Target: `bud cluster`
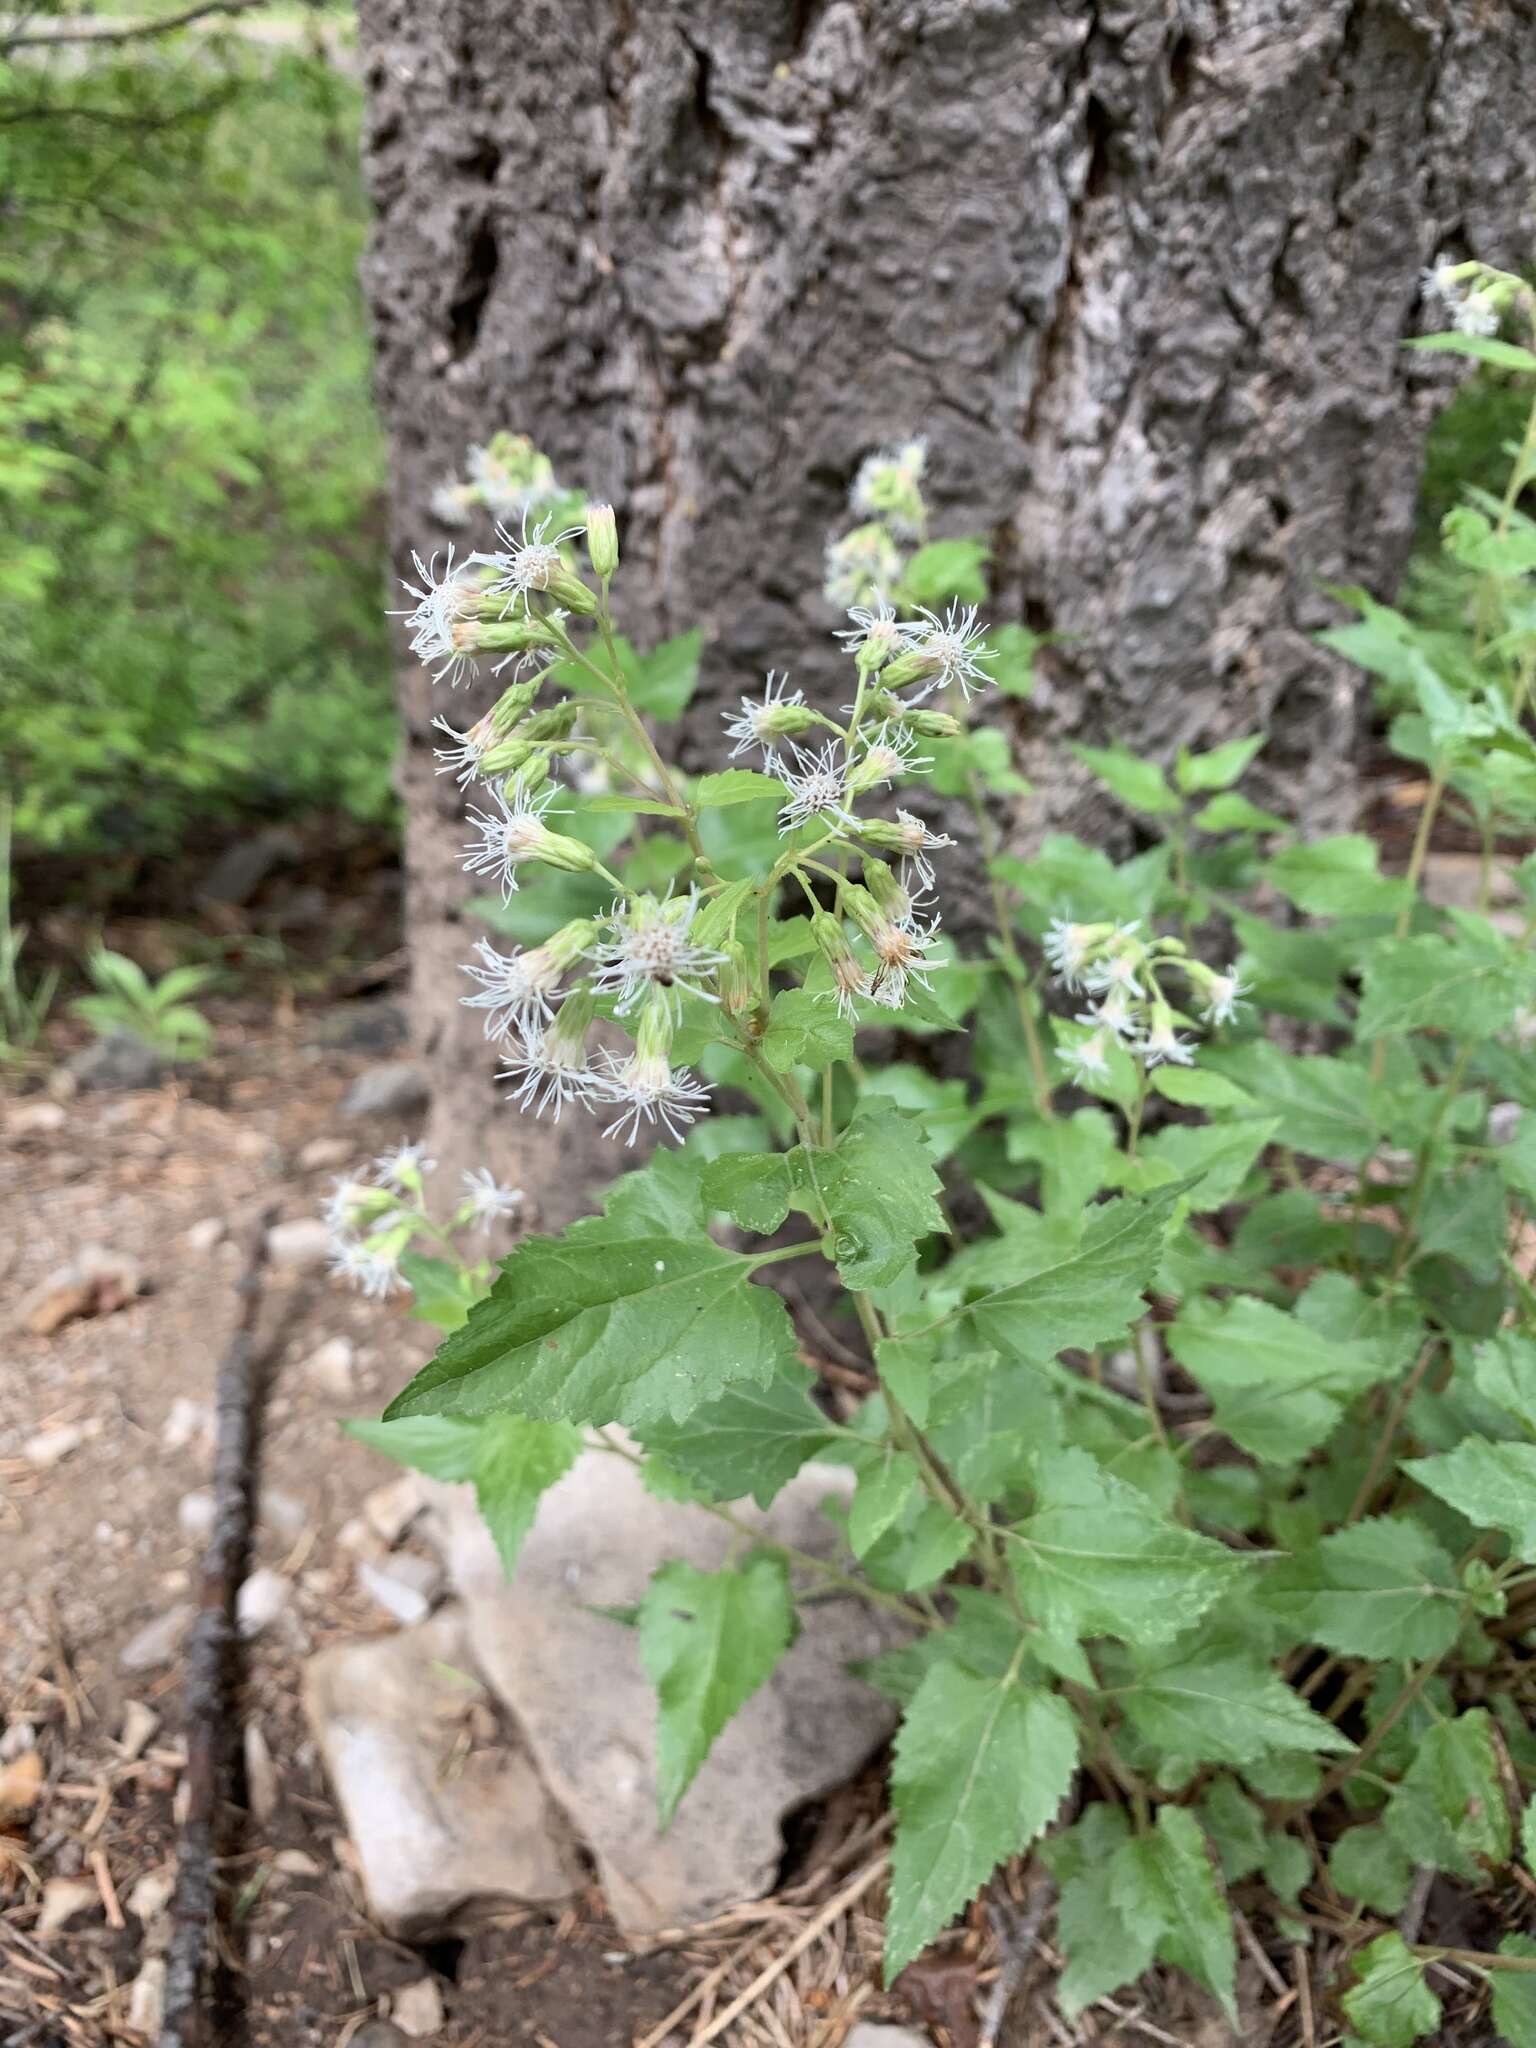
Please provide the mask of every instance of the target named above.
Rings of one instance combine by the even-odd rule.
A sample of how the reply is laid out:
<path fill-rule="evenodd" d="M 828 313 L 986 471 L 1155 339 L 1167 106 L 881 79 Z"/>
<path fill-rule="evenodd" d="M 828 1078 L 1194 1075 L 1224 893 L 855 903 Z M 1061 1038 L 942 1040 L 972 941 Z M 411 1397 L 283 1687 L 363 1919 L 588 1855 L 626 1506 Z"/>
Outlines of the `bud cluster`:
<path fill-rule="evenodd" d="M 1221 973 L 1190 957 L 1182 939 L 1167 935 L 1142 939 L 1138 920 L 1122 926 L 1111 922 L 1083 923 L 1053 918 L 1043 944 L 1059 985 L 1071 993 L 1086 993 L 1093 999 L 1075 1020 L 1087 1033 L 1058 1053 L 1062 1062 L 1078 1080 L 1102 1080 L 1110 1074 L 1109 1055 L 1119 1045 L 1146 1071 L 1162 1064 L 1190 1065 L 1196 1056 L 1194 1042 L 1179 1035 L 1182 1028 L 1193 1028 L 1193 1020 L 1174 1006 L 1164 985 L 1169 973 L 1180 975 L 1205 1025 L 1229 1023 L 1247 990 L 1235 967 Z"/>
<path fill-rule="evenodd" d="M 383 1299 L 407 1284 L 401 1265 L 402 1257 L 419 1238 L 437 1249 L 450 1247 L 454 1234 L 473 1229 L 488 1234 L 499 1221 L 513 1216 L 522 1199 L 521 1191 L 500 1185 L 488 1168 L 463 1174 L 464 1194 L 446 1223 L 435 1222 L 428 1209 L 424 1182 L 437 1168 L 420 1143 L 403 1143 L 366 1166 L 335 1181 L 321 1211 L 330 1233 L 330 1271 L 356 1284 L 366 1296 Z"/>

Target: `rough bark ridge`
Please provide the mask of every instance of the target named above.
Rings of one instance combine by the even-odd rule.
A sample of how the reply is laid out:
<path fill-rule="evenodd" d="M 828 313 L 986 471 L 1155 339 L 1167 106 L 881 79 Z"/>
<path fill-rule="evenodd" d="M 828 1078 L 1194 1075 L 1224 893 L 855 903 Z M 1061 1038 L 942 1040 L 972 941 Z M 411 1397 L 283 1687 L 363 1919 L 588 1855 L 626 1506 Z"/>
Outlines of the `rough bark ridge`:
<path fill-rule="evenodd" d="M 814 683 L 830 617 L 818 596 L 821 548 L 861 454 L 889 437 L 926 432 L 942 532 L 991 531 L 999 553 L 996 615 L 1060 634 L 1018 738 L 1042 789 L 1020 831 L 1073 818 L 1081 789 L 1058 765 L 1060 737 L 1116 735 L 1159 752 L 1271 722 L 1270 777 L 1317 822 L 1347 818 L 1356 703 L 1349 679 L 1310 644 L 1335 579 L 1389 587 L 1409 536 L 1421 430 L 1444 377 L 1397 348 L 1416 323 L 1417 268 L 1441 248 L 1521 261 L 1536 40 L 1528 7 L 1499 0 L 693 0 L 361 0 L 370 114 L 364 150 L 378 217 L 366 273 L 394 459 L 400 546 L 433 542 L 427 493 L 493 427 L 522 428 L 621 512 L 623 612 L 640 639 L 703 621 L 710 653 L 687 744 L 714 760 L 717 705 L 776 664 Z M 473 1023 L 450 1011 L 459 835 L 450 790 L 432 782 L 425 679 L 408 674 L 403 687 L 419 1011 L 435 1038 L 446 1116 L 461 1132 L 484 1114 L 486 1062 Z M 593 1155 L 566 1152 L 572 1197 Z"/>

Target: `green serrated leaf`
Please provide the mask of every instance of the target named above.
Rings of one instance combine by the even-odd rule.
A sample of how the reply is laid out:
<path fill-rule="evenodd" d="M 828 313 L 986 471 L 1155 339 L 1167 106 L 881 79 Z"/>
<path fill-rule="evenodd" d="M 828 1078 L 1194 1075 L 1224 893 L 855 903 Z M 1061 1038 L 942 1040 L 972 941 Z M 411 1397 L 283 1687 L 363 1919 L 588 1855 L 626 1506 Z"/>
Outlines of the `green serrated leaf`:
<path fill-rule="evenodd" d="M 692 1411 L 683 1424 L 665 1420 L 647 1424 L 639 1434 L 647 1449 L 659 1453 L 692 1483 L 699 1498 L 716 1503 L 751 1496 L 765 1509 L 800 1468 L 830 1443 L 829 1424 L 810 1397 L 815 1377 L 796 1360 L 785 1362 L 766 1385 L 740 1384 Z"/>
<path fill-rule="evenodd" d="M 1274 1751 L 1348 1752 L 1353 1746 L 1347 1737 L 1309 1706 L 1282 1677 L 1251 1652 L 1203 1649 L 1141 1669 L 1134 1683 L 1118 1693 L 1131 1724 L 1155 1747 L 1193 1762 L 1243 1765 Z"/>
<path fill-rule="evenodd" d="M 1225 1880 L 1233 1884 L 1261 1869 L 1272 1843 L 1263 1810 L 1243 1792 L 1235 1779 L 1224 1773 L 1212 1778 L 1198 1806 L 1199 1819 L 1216 1847 Z"/>
<path fill-rule="evenodd" d="M 1399 1934 L 1390 1931 L 1374 1940 L 1352 1960 L 1357 1982 L 1340 2001 L 1347 2017 L 1362 2039 L 1377 2048 L 1412 2048 L 1412 2044 L 1438 2030 L 1442 2014 L 1441 2003 L 1426 1983 L 1424 1961 L 1413 1955 Z"/>
<path fill-rule="evenodd" d="M 357 1421 L 348 1425 L 351 1434 L 405 1465 L 447 1482 L 472 1482 L 480 1512 L 495 1543 L 504 1571 L 510 1576 L 543 1494 L 571 1468 L 582 1448 L 582 1432 L 563 1422 L 534 1421 L 518 1415 L 499 1415 L 472 1422 L 431 1415 L 379 1421 Z"/>
<path fill-rule="evenodd" d="M 579 1222 L 560 1238 L 525 1239 L 503 1263 L 496 1285 L 387 1410 L 387 1419 L 424 1414 L 475 1416 L 506 1411 L 594 1425 L 616 1421 L 638 1427 L 670 1418 L 680 1421 L 734 1383 L 765 1385 L 797 1356 L 792 1323 L 780 1296 L 751 1282 L 753 1262 L 701 1238 L 618 1236 L 611 1218 Z"/>
<path fill-rule="evenodd" d="M 1158 1927 L 1144 1923 L 1132 1928 L 1114 1905 L 1109 1891 L 1115 1858 L 1129 1841 L 1129 1823 L 1118 1807 L 1102 1802 L 1091 1804 L 1077 1825 L 1049 1839 L 1039 1850 L 1060 1885 L 1056 1935 L 1067 1965 L 1056 1987 L 1056 1998 L 1064 2014 L 1073 2021 L 1090 2005 L 1142 1975 L 1153 1961 Z"/>
<path fill-rule="evenodd" d="M 1509 1540 L 1514 1554 L 1524 1562 L 1536 1563 L 1536 1444 L 1497 1442 L 1472 1435 L 1444 1455 L 1403 1461 L 1401 1469 L 1431 1492 L 1464 1515 L 1477 1529 L 1499 1529 Z"/>
<path fill-rule="evenodd" d="M 983 568 L 992 551 L 986 541 L 970 538 L 956 538 L 932 542 L 917 550 L 906 565 L 902 580 L 906 594 L 915 605 L 934 607 L 950 599 L 977 605 L 985 602 L 989 591 Z"/>
<path fill-rule="evenodd" d="M 980 1679 L 950 1663 L 929 1671 L 907 1710 L 896 1740 L 891 1784 L 896 1828 L 884 1971 L 888 1982 L 942 1930 L 1005 1857 L 1020 1852 L 1050 1823 L 1070 1787 L 1077 1764 L 1077 1734 L 1071 1711 L 1060 1698 L 1012 1679 Z"/>
<path fill-rule="evenodd" d="M 831 1218 L 834 1257 L 845 1286 L 857 1289 L 882 1287 L 894 1283 L 914 1261 L 919 1239 L 946 1226 L 937 1199 L 941 1185 L 920 1135 L 921 1125 L 906 1112 L 876 1104 L 862 1108 L 831 1148 L 797 1147 L 790 1160 L 796 1187 Z"/>
<path fill-rule="evenodd" d="M 1268 862 L 1266 876 L 1296 907 L 1311 915 L 1332 917 L 1394 915 L 1405 898 L 1405 883 L 1380 876 L 1378 849 L 1368 836 L 1355 834 L 1326 838 L 1285 849 Z"/>
<path fill-rule="evenodd" d="M 1215 797 L 1195 814 L 1193 822 L 1198 829 L 1211 833 L 1238 831 L 1261 833 L 1277 833 L 1291 830 L 1289 821 L 1256 805 L 1240 794 L 1229 791 Z"/>
<path fill-rule="evenodd" d="M 1335 1841 L 1328 1855 L 1329 1877 L 1342 1896 L 1386 1917 L 1394 1917 L 1402 1910 L 1411 1889 L 1413 1869 L 1406 1853 L 1385 1828 L 1375 1823 L 1350 1828 Z"/>
<path fill-rule="evenodd" d="M 793 1187 L 789 1154 L 780 1153 L 726 1154 L 706 1164 L 700 1177 L 701 1194 L 707 1209 L 725 1211 L 742 1227 L 765 1235 L 777 1230 L 788 1214 Z"/>
<path fill-rule="evenodd" d="M 629 666 L 626 679 L 630 697 L 637 708 L 659 722 L 673 722 L 683 714 L 697 686 L 703 637 L 701 628 L 693 628 L 665 642 Z"/>
<path fill-rule="evenodd" d="M 1398 1661 L 1434 1659 L 1448 1650 L 1460 1631 L 1462 1595 L 1451 1559 L 1419 1524 L 1403 1516 L 1383 1516 L 1334 1531 L 1308 1550 L 1282 1561 L 1262 1580 L 1256 1595 L 1262 1605 L 1290 1628 L 1296 1641 L 1312 1641 L 1346 1655 Z"/>
<path fill-rule="evenodd" d="M 1333 1432 L 1350 1397 L 1386 1377 L 1387 1365 L 1376 1346 L 1331 1341 L 1267 1302 L 1241 1295 L 1217 1306 L 1205 1301 L 1187 1311 L 1167 1332 L 1168 1346 L 1177 1360 L 1214 1399 L 1216 1426 L 1256 1458 L 1276 1463 L 1296 1463 Z"/>
<path fill-rule="evenodd" d="M 1158 1811 L 1154 1829 L 1126 1843 L 1116 1854 L 1110 1873 L 1109 1898 L 1119 1915 L 1143 1944 L 1150 1933 L 1158 1956 L 1184 1970 L 1214 1993 L 1231 2019 L 1235 2022 L 1235 1940 L 1230 1912 L 1207 1853 L 1204 1837 L 1194 1816 L 1185 1809 L 1164 1804 Z"/>
<path fill-rule="evenodd" d="M 1508 1860 L 1512 1845 L 1512 1828 L 1500 1776 L 1491 1715 L 1478 1707 L 1424 1729 L 1407 1768 L 1388 1801 L 1383 1823 L 1415 1865 L 1440 1869 L 1471 1882 L 1478 1881 L 1485 1865 L 1501 1865 Z"/>
<path fill-rule="evenodd" d="M 1511 2048 L 1536 2048 L 1536 1972 L 1505 1969 L 1488 1972 L 1492 1995 L 1492 2019 L 1500 2039 Z M 1505 1936 L 1499 1943 L 1498 1955 L 1536 1961 L 1536 1939 L 1524 1934 L 1516 1933 Z"/>
<path fill-rule="evenodd" d="M 750 802 L 771 801 L 781 805 L 785 797 L 784 784 L 778 778 L 750 770 L 732 769 L 705 775 L 699 779 L 693 791 L 695 805 L 701 809 L 719 809 Z"/>
<path fill-rule="evenodd" d="M 1102 749 L 1074 743 L 1071 752 L 1128 807 L 1147 814 L 1160 815 L 1177 814 L 1181 808 L 1180 799 L 1169 786 L 1163 772 L 1155 763 L 1141 759 L 1119 744 Z"/>
<path fill-rule="evenodd" d="M 1141 1312 L 1143 1292 L 1157 1269 L 1174 1194 L 1162 1189 L 1144 1201 L 1115 1201 L 1091 1210 L 1078 1245 L 1063 1256 L 1043 1252 L 1033 1271 L 1026 1256 L 1019 1277 L 989 1288 L 964 1306 L 963 1314 L 983 1344 L 1015 1356 L 1044 1360 L 1069 1347 L 1088 1349 L 1122 1335 Z"/>
<path fill-rule="evenodd" d="M 914 1458 L 887 1445 L 868 1454 L 860 1464 L 857 1488 L 848 1513 L 848 1543 L 856 1556 L 863 1559 L 896 1524 L 921 1489 L 921 1475 Z"/>
<path fill-rule="evenodd" d="M 1266 742 L 1264 734 L 1232 740 L 1204 753 L 1192 754 L 1181 748 L 1176 767 L 1176 779 L 1180 790 L 1187 794 L 1224 790 L 1237 781 Z"/>
<path fill-rule="evenodd" d="M 640 1659 L 658 1695 L 657 1796 L 661 1826 L 666 1827 L 722 1728 L 768 1677 L 795 1637 L 795 1611 L 784 1560 L 758 1551 L 747 1556 L 740 1565 L 708 1573 L 678 1560 L 664 1564 L 653 1574 L 640 1607 Z"/>
<path fill-rule="evenodd" d="M 819 1071 L 834 1062 L 850 1060 L 853 1050 L 853 1026 L 839 1014 L 829 996 L 819 996 L 802 987 L 782 991 L 773 998 L 768 1026 L 761 1043 L 762 1054 L 776 1071 L 785 1072 L 800 1064 Z"/>
<path fill-rule="evenodd" d="M 1145 1644 L 1168 1642 L 1188 1627 L 1246 1573 L 1244 1562 L 1224 1545 L 1179 1526 L 1156 1511 L 1143 1494 L 1105 1474 L 1087 1453 L 1067 1448 L 1041 1462 L 1035 1511 L 1010 1531 L 1009 1558 L 1024 1606 L 1054 1635 L 1068 1639 L 1106 1634 Z"/>
<path fill-rule="evenodd" d="M 1368 956 L 1356 1033 L 1361 1042 L 1428 1029 L 1466 1036 L 1492 1037 L 1510 1026 L 1523 996 L 1520 982 L 1501 953 L 1476 951 L 1438 935 L 1382 940 Z"/>

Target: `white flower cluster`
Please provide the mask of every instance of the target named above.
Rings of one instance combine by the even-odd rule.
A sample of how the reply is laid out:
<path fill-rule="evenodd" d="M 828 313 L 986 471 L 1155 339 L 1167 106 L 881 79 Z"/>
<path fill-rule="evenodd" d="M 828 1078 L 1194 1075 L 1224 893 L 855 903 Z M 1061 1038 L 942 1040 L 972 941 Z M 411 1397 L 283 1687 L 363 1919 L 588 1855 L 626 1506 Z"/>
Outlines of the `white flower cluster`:
<path fill-rule="evenodd" d="M 405 1285 L 400 1257 L 420 1235 L 442 1244 L 456 1231 L 474 1227 L 488 1232 L 496 1222 L 515 1213 L 522 1191 L 500 1185 L 488 1168 L 463 1174 L 464 1195 L 446 1227 L 434 1223 L 426 1208 L 425 1181 L 436 1169 L 436 1162 L 426 1157 L 421 1143 L 403 1143 L 365 1167 L 334 1181 L 321 1213 L 330 1233 L 330 1271 L 356 1284 L 366 1296 L 383 1299 Z"/>
<path fill-rule="evenodd" d="M 468 450 L 465 479 L 444 482 L 431 494 L 431 508 L 444 525 L 467 526 L 478 509 L 497 522 L 521 519 L 573 496 L 557 482 L 551 461 L 525 437 L 504 431 L 494 434 L 486 444 L 473 446 Z"/>
<path fill-rule="evenodd" d="M 1443 255 L 1421 273 L 1421 289 L 1426 303 L 1450 314 L 1452 329 L 1468 337 L 1489 338 L 1496 336 L 1506 311 L 1522 288 L 1520 279 L 1475 260 L 1459 261 Z"/>
<path fill-rule="evenodd" d="M 1192 1065 L 1195 1043 L 1179 1034 L 1194 1021 L 1174 1007 L 1162 983 L 1170 972 L 1182 975 L 1205 1025 L 1230 1023 L 1247 989 L 1235 967 L 1220 973 L 1189 956 L 1182 940 L 1169 936 L 1141 938 L 1138 920 L 1122 926 L 1111 922 L 1080 923 L 1058 917 L 1050 923 L 1043 949 L 1061 987 L 1094 998 L 1075 1019 L 1083 1033 L 1057 1053 L 1063 1064 L 1078 1081 L 1101 1081 L 1110 1075 L 1110 1052 L 1118 1045 L 1147 1071 L 1161 1064 Z"/>
<path fill-rule="evenodd" d="M 570 919 L 540 944 L 504 952 L 482 939 L 465 971 L 476 986 L 465 998 L 505 1057 L 501 1075 L 524 1110 L 559 1117 L 571 1102 L 608 1116 L 607 1132 L 631 1144 L 648 1125 L 677 1137 L 709 1104 L 703 1081 L 671 1061 L 687 998 L 715 1007 L 727 1031 L 761 1032 L 767 979 L 736 936 L 734 917 L 714 920 L 710 905 L 723 883 L 704 865 L 695 884 L 663 895 L 624 886 L 582 841 L 556 831 L 555 757 L 585 754 L 601 772 L 613 754 L 577 728 L 577 706 L 536 707 L 547 674 L 510 683 L 491 710 L 463 729 L 440 717 L 439 767 L 472 792 L 463 866 L 511 900 L 528 865 L 595 874 L 616 892 L 607 914 Z M 787 844 L 765 887 L 797 881 L 811 903 L 813 931 L 840 1009 L 854 1017 L 859 998 L 896 1010 L 935 967 L 934 854 L 953 842 L 908 807 L 890 816 L 866 810 L 869 801 L 931 768 L 921 742 L 958 736 L 961 722 L 929 700 L 943 691 L 957 708 L 988 682 L 988 652 L 974 605 L 899 614 L 876 586 L 861 587 L 838 638 L 854 667 L 856 693 L 840 719 L 816 709 L 778 672 L 725 719 L 733 759 L 753 761 L 784 787 L 778 822 Z M 522 506 L 519 533 L 497 526 L 495 548 L 438 566 L 417 559 L 411 646 L 436 679 L 456 684 L 490 654 L 498 669 L 545 651 L 564 666 L 591 670 L 600 690 L 582 704 L 628 715 L 621 685 L 581 653 L 570 628 L 593 617 L 612 656 L 606 592 L 619 552 L 611 510 L 595 505 L 585 510 L 586 550 L 600 590 L 579 573 L 570 548 L 583 528 L 555 528 L 546 497 Z M 896 538 L 920 537 L 927 522 L 921 492 L 924 445 L 912 442 L 870 458 L 858 472 L 852 501 L 869 518 L 871 564 L 901 568 Z M 516 444 L 520 488 L 554 489 L 535 452 Z M 621 1026 L 632 1043 L 619 1052 L 592 1043 L 598 1023 Z M 671 795 L 676 791 L 642 729 L 638 734 Z"/>

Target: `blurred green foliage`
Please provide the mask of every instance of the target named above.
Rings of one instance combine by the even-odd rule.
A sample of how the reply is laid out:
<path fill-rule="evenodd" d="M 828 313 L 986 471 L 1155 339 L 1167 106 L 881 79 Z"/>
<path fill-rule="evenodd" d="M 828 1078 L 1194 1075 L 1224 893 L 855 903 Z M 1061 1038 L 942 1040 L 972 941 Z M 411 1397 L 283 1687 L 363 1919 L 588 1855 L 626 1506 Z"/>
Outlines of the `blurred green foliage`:
<path fill-rule="evenodd" d="M 10 537 L 0 567 L 0 789 L 12 792 L 19 844 L 59 849 L 146 849 L 175 843 L 206 818 L 337 806 L 364 818 L 388 817 L 394 730 L 382 589 L 381 438 L 369 404 L 368 344 L 356 273 L 365 215 L 356 162 L 357 88 L 326 63 L 310 13 L 283 21 L 279 43 L 204 31 L 97 49 L 0 57 L 0 516 Z"/>

